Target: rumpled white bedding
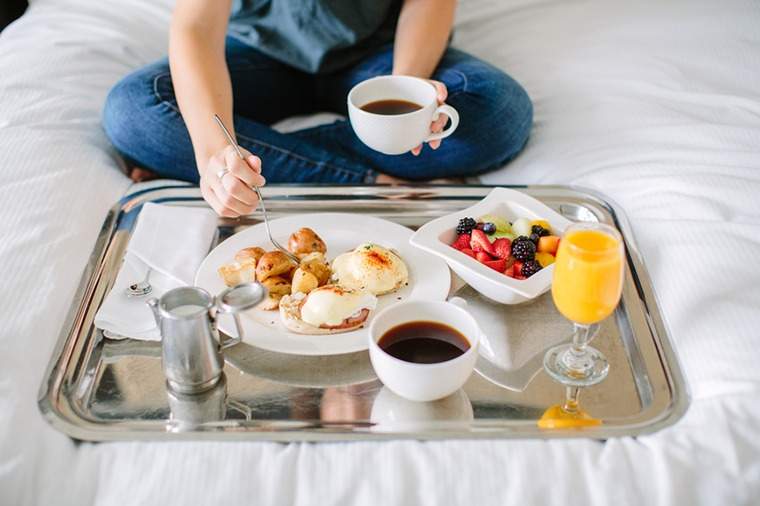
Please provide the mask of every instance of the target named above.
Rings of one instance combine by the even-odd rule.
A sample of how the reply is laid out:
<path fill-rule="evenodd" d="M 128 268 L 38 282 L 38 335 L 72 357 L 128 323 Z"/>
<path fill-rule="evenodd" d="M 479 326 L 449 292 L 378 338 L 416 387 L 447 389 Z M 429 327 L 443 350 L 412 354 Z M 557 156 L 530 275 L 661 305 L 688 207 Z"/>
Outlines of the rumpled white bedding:
<path fill-rule="evenodd" d="M 577 0 L 466 0 L 460 5 L 455 44 L 503 67 L 525 85 L 535 103 L 535 126 L 527 150 L 509 166 L 482 179 L 489 183 L 561 183 L 597 188 L 621 204 L 630 217 L 693 393 L 692 407 L 679 424 L 650 436 L 605 441 L 489 441 L 358 443 L 353 444 L 157 443 L 75 444 L 43 421 L 36 407 L 36 392 L 79 278 L 107 209 L 130 188 L 99 126 L 99 111 L 108 88 L 123 74 L 164 54 L 170 0 L 36 0 L 27 14 L 0 36 L 0 329 L 0 504 L 353 504 L 757 504 L 760 499 L 760 33 L 760 4 L 751 0 Z"/>

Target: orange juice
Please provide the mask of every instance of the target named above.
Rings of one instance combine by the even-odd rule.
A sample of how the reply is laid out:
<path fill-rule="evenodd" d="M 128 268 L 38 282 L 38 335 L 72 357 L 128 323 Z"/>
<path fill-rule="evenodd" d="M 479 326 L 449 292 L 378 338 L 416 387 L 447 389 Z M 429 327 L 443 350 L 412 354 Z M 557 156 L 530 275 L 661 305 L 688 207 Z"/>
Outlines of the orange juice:
<path fill-rule="evenodd" d="M 576 323 L 588 325 L 601 321 L 613 312 L 620 299 L 623 281 L 623 249 L 620 239 L 602 231 L 593 229 L 570 230 L 562 239 L 556 257 L 552 287 L 552 294 L 555 305 L 566 318 Z"/>
<path fill-rule="evenodd" d="M 601 425 L 602 421 L 594 418 L 584 411 L 577 408 L 573 411 L 567 411 L 563 405 L 554 405 L 547 409 L 537 423 L 538 427 L 542 429 L 562 429 L 595 426 Z"/>

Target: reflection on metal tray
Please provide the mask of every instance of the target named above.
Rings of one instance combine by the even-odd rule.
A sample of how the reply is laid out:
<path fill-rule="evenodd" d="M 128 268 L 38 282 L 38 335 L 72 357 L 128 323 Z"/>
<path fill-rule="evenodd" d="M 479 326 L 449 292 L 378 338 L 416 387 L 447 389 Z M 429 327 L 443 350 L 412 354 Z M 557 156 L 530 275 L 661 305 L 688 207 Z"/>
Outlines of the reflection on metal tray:
<path fill-rule="evenodd" d="M 474 373 L 463 389 L 446 399 L 432 403 L 411 403 L 392 394 L 376 379 L 366 352 L 324 357 L 282 355 L 243 344 L 231 348 L 226 358 L 225 380 L 211 391 L 196 397 L 167 393 L 160 365 L 160 343 L 108 340 L 93 325 L 94 314 L 114 281 L 141 205 L 147 201 L 186 206 L 205 206 L 196 188 L 180 185 L 160 186 L 130 194 L 107 216 L 51 361 L 39 395 L 39 407 L 53 426 L 75 438 L 89 440 L 173 439 L 330 440 L 549 437 L 586 437 L 601 438 L 648 433 L 675 423 L 687 408 L 688 396 L 683 377 L 662 322 L 648 277 L 628 225 L 620 210 L 597 194 L 566 187 L 519 187 L 573 220 L 607 222 L 619 227 L 626 241 L 628 266 L 622 301 L 614 316 L 606 321 L 594 343 L 611 361 L 610 375 L 604 382 L 580 392 L 580 406 L 603 424 L 581 429 L 541 430 L 536 423 L 546 408 L 562 401 L 566 392 L 542 371 L 542 351 L 569 336 L 570 326 L 555 309 L 548 294 L 521 306 L 504 306 L 488 301 L 455 278 L 451 294 L 464 298 L 488 335 Z M 324 211 L 362 213 L 385 218 L 414 228 L 436 217 L 466 207 L 485 196 L 491 187 L 475 186 L 342 187 L 267 186 L 268 207 L 273 217 Z M 259 215 L 237 220 L 220 219 L 216 244 L 234 233 L 259 222 Z"/>

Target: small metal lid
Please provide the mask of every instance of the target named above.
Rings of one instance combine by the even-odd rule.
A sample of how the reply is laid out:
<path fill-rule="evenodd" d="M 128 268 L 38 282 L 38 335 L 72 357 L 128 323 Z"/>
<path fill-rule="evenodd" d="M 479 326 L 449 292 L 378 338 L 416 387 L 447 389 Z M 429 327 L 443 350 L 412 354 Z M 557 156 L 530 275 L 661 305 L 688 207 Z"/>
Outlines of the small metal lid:
<path fill-rule="evenodd" d="M 219 310 L 225 313 L 235 313 L 252 308 L 259 304 L 267 297 L 268 293 L 267 289 L 261 283 L 243 283 L 226 289 L 217 295 L 217 306 Z"/>

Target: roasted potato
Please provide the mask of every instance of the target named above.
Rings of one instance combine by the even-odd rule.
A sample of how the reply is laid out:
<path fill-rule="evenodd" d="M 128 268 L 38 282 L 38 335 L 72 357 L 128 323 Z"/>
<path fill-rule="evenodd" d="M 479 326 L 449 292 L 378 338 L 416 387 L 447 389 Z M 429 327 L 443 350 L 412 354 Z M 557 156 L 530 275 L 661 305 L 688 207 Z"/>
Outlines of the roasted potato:
<path fill-rule="evenodd" d="M 231 287 L 244 283 L 255 281 L 256 277 L 255 264 L 235 262 L 231 262 L 218 267 L 218 273 L 222 278 L 226 286 Z"/>
<path fill-rule="evenodd" d="M 283 296 L 277 295 L 269 295 L 255 308 L 267 311 L 274 310 L 278 309 L 280 301 Z"/>
<path fill-rule="evenodd" d="M 270 251 L 261 256 L 256 267 L 256 278 L 260 283 L 271 277 L 286 275 L 297 266 L 281 251 Z"/>
<path fill-rule="evenodd" d="M 288 250 L 300 258 L 310 253 L 315 252 L 325 253 L 327 249 L 323 240 L 310 228 L 302 228 L 290 235 L 288 243 Z"/>
<path fill-rule="evenodd" d="M 301 292 L 307 294 L 319 286 L 319 282 L 317 278 L 314 274 L 305 271 L 299 267 L 294 272 L 292 283 L 292 293 Z"/>
<path fill-rule="evenodd" d="M 318 286 L 322 286 L 328 283 L 332 272 L 329 265 L 326 262 L 323 255 L 314 253 L 308 256 L 302 261 L 299 269 L 311 274 L 318 280 Z"/>
<path fill-rule="evenodd" d="M 285 295 L 291 294 L 291 284 L 284 278 L 277 276 L 271 276 L 261 283 L 268 289 L 269 293 L 268 297 L 260 304 L 257 307 L 264 310 L 273 310 L 278 308 L 280 299 Z"/>
<path fill-rule="evenodd" d="M 310 262 L 315 261 L 319 261 L 326 264 L 328 263 L 325 257 L 325 254 L 321 252 L 313 252 L 302 256 L 300 262 L 301 264 Z"/>
<path fill-rule="evenodd" d="M 291 284 L 285 279 L 279 276 L 275 276 L 268 278 L 261 284 L 266 287 L 270 295 L 278 295 L 280 296 L 290 294 L 291 290 Z"/>
<path fill-rule="evenodd" d="M 241 264 L 252 264 L 255 268 L 259 261 L 262 256 L 266 253 L 264 249 L 259 247 L 249 247 L 240 250 L 235 255 L 234 259 Z"/>

